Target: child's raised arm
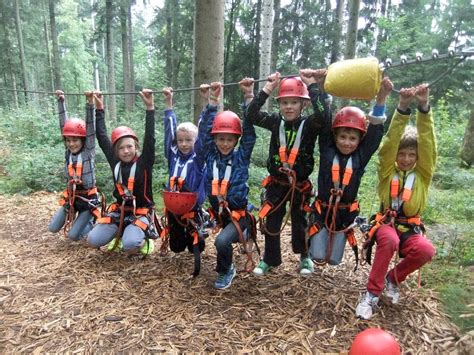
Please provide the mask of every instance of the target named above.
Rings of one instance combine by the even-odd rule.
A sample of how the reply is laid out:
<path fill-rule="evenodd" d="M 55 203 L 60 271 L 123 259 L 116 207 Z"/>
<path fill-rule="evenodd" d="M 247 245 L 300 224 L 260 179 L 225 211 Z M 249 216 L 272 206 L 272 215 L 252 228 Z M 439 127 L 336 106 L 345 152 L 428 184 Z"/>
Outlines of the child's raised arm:
<path fill-rule="evenodd" d="M 279 85 L 281 76 L 279 72 L 275 72 L 275 73 L 269 75 L 267 79 L 267 81 L 264 87 L 263 86 L 263 91 L 269 95 L 271 95 L 274 89 Z"/>
<path fill-rule="evenodd" d="M 400 91 L 399 99 L 399 103 L 397 108 L 399 111 L 406 112 L 409 108 L 410 105 L 414 98 L 415 92 L 415 88 L 411 87 L 412 88 L 402 88 Z"/>
<path fill-rule="evenodd" d="M 164 88 L 163 88 L 162 92 L 164 96 L 165 110 L 169 110 L 173 109 L 173 89 L 170 87 L 166 87 Z"/>
<path fill-rule="evenodd" d="M 101 92 L 99 91 L 94 91 L 93 95 L 94 101 L 95 106 L 96 110 L 104 110 L 103 96 Z"/>
<path fill-rule="evenodd" d="M 304 69 L 300 70 L 300 76 L 303 82 L 308 86 L 314 83 L 316 83 L 322 88 L 327 73 L 327 69 Z"/>
<path fill-rule="evenodd" d="M 381 85 L 376 97 L 376 105 L 385 105 L 386 103 L 387 98 L 390 94 L 393 89 L 393 84 L 390 80 L 389 77 L 384 77 L 381 83 Z"/>
<path fill-rule="evenodd" d="M 248 105 L 252 100 L 254 96 L 254 79 L 252 78 L 246 77 L 239 81 L 239 87 L 242 92 L 244 95 L 244 101 L 245 105 Z"/>
<path fill-rule="evenodd" d="M 90 156 L 95 157 L 95 123 L 94 100 L 94 91 L 86 91 L 84 94 L 86 98 L 87 102 L 86 107 L 86 138 L 84 148 L 90 155 Z"/>
<path fill-rule="evenodd" d="M 58 106 L 59 124 L 61 132 L 62 133 L 65 122 L 68 118 L 67 112 L 66 109 L 64 92 L 60 90 L 55 90 L 55 95 L 57 96 L 58 102 Z"/>
<path fill-rule="evenodd" d="M 426 112 L 429 110 L 429 88 L 427 84 L 420 84 L 422 85 L 418 85 L 415 89 L 415 96 L 417 103 L 418 107 L 421 111 Z"/>
<path fill-rule="evenodd" d="M 154 100 L 153 91 L 149 89 L 143 89 L 143 90 L 139 92 L 140 97 L 141 97 L 143 102 L 146 107 L 147 110 L 154 110 Z"/>
<path fill-rule="evenodd" d="M 210 85 L 210 91 L 209 100 L 209 104 L 213 105 L 214 106 L 218 106 L 220 102 L 220 98 L 222 87 L 222 83 L 218 82 L 212 82 Z"/>
<path fill-rule="evenodd" d="M 89 105 L 93 105 L 94 103 L 94 92 L 92 91 L 85 91 L 84 94 L 86 98 L 87 102 Z"/>

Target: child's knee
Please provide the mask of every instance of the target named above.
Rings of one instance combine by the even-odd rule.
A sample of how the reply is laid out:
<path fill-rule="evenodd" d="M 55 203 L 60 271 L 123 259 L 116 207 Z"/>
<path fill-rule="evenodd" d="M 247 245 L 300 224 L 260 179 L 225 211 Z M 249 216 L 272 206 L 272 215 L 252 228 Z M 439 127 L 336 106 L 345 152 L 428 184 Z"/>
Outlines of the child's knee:
<path fill-rule="evenodd" d="M 420 259 L 425 263 L 430 262 L 436 254 L 436 250 L 431 242 L 425 238 L 421 236 L 420 237 L 420 243 L 418 243 L 417 248 L 417 254 Z"/>
<path fill-rule="evenodd" d="M 221 251 L 227 248 L 229 243 L 224 239 L 226 238 L 216 238 L 215 242 L 214 243 L 215 246 L 217 251 Z"/>
<path fill-rule="evenodd" d="M 62 227 L 63 226 L 56 223 L 53 223 L 56 221 L 52 221 L 48 226 L 48 228 L 49 232 L 54 233 L 56 233 L 60 231 Z"/>
<path fill-rule="evenodd" d="M 391 225 L 383 225 L 377 230 L 376 235 L 377 249 L 382 249 L 389 250 L 394 252 L 399 249 L 399 244 L 400 240 L 396 231 Z"/>
<path fill-rule="evenodd" d="M 123 249 L 125 251 L 133 251 L 137 250 L 142 247 L 145 241 L 145 235 L 143 231 L 139 228 L 137 227 L 132 230 L 131 232 L 130 228 L 127 228 L 122 237 Z"/>

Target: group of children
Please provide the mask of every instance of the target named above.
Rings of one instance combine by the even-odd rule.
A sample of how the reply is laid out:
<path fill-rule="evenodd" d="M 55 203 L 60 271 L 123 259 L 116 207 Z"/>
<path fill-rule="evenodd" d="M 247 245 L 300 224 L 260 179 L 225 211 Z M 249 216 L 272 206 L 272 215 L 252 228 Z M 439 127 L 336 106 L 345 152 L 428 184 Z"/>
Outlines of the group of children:
<path fill-rule="evenodd" d="M 194 277 L 199 274 L 201 253 L 205 247 L 204 211 L 202 207 L 207 196 L 210 206 L 209 213 L 219 231 L 215 239 L 217 254 L 215 289 L 229 288 L 236 274 L 233 258 L 233 243 L 239 243 L 247 257 L 246 270 L 262 277 L 282 263 L 280 234 L 290 217 L 292 251 L 300 256 L 299 274 L 308 275 L 314 272 L 314 263 L 337 265 L 342 261 L 345 244 L 349 242 L 358 257 L 354 229 L 359 210 L 357 194 L 365 168 L 383 139 L 386 100 L 394 86 L 388 78 L 383 79 L 373 109 L 367 116 L 358 107 L 344 107 L 332 118 L 330 107 L 331 99 L 323 90 L 326 69 L 303 69 L 298 77 L 281 78 L 278 72 L 270 75 L 262 90 L 254 96 L 254 80 L 246 77 L 238 83 L 243 95 L 243 121 L 233 111 L 219 111 L 223 86 L 218 82 L 200 85 L 200 94 L 206 102 L 197 126 L 190 122 L 178 124 L 173 108 L 173 88 L 163 88 L 164 103 L 165 156 L 168 162 L 169 179 L 163 191 L 165 225 L 159 226 L 154 209 L 152 185 L 152 170 L 155 159 L 155 115 L 153 91 L 145 89 L 139 93 L 146 108 L 145 135 L 142 146 L 133 130 L 124 126 L 114 128 L 110 140 L 106 130 L 103 99 L 99 92 L 87 92 L 86 121 L 67 117 L 63 92 L 57 91 L 60 125 L 66 148 L 65 169 L 67 185 L 61 205 L 50 223 L 49 230 L 56 233 L 64 226 L 68 238 L 75 240 L 83 238 L 94 248 L 105 246 L 110 250 L 121 250 L 133 254 L 150 254 L 154 248 L 153 240 L 161 233 L 173 252 L 178 253 L 187 249 L 195 255 Z M 370 258 L 373 243 L 377 245 L 366 291 L 356 308 L 356 316 L 370 320 L 382 291 L 396 304 L 400 298 L 399 285 L 410 274 L 431 260 L 435 251 L 430 241 L 424 237 L 420 214 L 425 207 L 436 158 L 436 147 L 427 85 L 401 89 L 399 103 L 379 152 L 378 191 L 381 204 L 379 212 L 372 218 L 363 249 Z M 264 193 L 258 220 L 248 211 L 249 169 L 252 151 L 256 142 L 255 125 L 271 131 L 267 164 L 269 176 L 263 180 Z M 115 201 L 103 212 L 95 181 L 94 166 L 95 150 L 95 135 L 113 173 Z M 256 248 L 257 222 L 265 238 L 264 258 L 255 266 L 252 255 Z M 314 147 L 319 136 L 319 163 L 317 193 L 313 202 L 314 191 L 309 177 L 314 168 Z M 261 109 L 276 89 L 279 112 L 269 113 Z M 411 114 L 410 103 L 417 102 L 416 129 L 407 125 Z M 388 272 L 393 254 L 398 251 L 403 260 Z M 313 113 L 307 117 L 303 112 L 311 103 Z"/>

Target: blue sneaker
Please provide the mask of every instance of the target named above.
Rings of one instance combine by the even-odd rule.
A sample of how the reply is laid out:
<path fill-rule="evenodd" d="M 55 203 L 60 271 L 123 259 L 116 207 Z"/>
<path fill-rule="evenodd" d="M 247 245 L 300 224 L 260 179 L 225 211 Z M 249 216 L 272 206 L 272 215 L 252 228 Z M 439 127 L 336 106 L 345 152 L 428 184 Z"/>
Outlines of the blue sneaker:
<path fill-rule="evenodd" d="M 236 274 L 236 271 L 234 265 L 231 265 L 231 267 L 227 273 L 219 273 L 219 274 L 214 284 L 214 288 L 221 290 L 226 289 L 230 287 L 234 278 Z"/>

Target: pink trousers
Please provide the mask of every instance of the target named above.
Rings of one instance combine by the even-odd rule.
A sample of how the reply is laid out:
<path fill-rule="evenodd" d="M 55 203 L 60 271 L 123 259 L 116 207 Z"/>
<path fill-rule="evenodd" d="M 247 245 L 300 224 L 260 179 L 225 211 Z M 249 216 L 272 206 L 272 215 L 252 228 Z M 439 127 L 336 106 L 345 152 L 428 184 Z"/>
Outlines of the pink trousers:
<path fill-rule="evenodd" d="M 382 292 L 385 286 L 385 280 L 390 262 L 395 252 L 398 251 L 400 244 L 400 232 L 391 225 L 383 225 L 376 231 L 376 249 L 374 258 L 368 281 L 367 290 L 378 297 Z M 435 249 L 430 241 L 420 234 L 415 234 L 406 239 L 401 246 L 400 252 L 403 257 L 397 265 L 393 269 L 388 272 L 388 277 L 391 282 L 396 283 L 400 283 L 404 281 L 408 275 L 417 270 L 430 261 L 435 254 Z"/>

